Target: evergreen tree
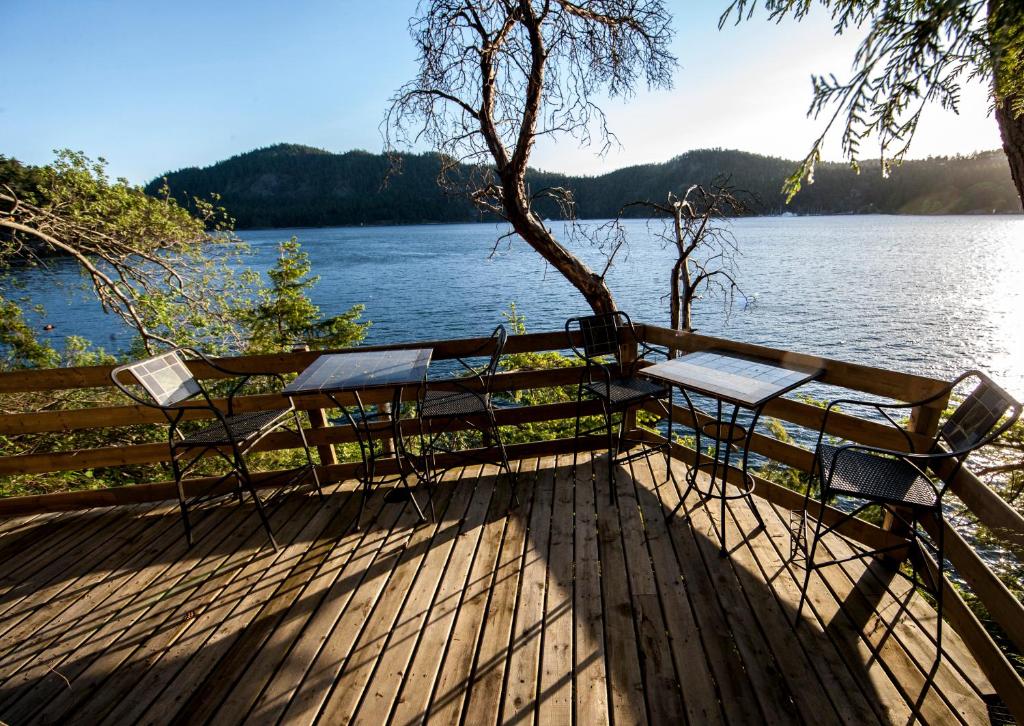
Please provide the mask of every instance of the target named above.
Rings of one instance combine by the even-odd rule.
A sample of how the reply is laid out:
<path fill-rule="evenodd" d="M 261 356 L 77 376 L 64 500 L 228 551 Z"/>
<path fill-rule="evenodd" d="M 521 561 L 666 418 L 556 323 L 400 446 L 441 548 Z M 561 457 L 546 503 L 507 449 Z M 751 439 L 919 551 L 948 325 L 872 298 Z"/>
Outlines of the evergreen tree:
<path fill-rule="evenodd" d="M 321 319 L 320 310 L 310 299 L 307 293 L 319 281 L 319 276 L 310 275 L 311 267 L 308 256 L 294 237 L 278 246 L 278 261 L 268 273 L 271 285 L 260 291 L 257 303 L 248 314 L 248 326 L 251 334 L 249 346 L 251 352 L 265 352 L 287 350 L 296 343 L 303 342 L 315 349 L 353 347 L 362 340 L 370 323 L 358 321 L 365 307 L 358 304 L 340 315 Z"/>

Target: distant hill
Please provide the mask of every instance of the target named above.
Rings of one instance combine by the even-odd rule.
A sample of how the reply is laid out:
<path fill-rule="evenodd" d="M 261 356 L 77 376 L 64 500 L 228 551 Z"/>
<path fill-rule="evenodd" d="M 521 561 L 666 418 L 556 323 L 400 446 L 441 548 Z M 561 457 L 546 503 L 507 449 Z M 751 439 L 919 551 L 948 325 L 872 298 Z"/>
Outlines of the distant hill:
<path fill-rule="evenodd" d="M 844 164 L 821 164 L 814 179 L 787 207 L 780 191 L 783 181 L 797 165 L 794 161 L 731 150 L 712 149 L 687 152 L 667 162 L 622 168 L 594 178 L 532 171 L 532 186 L 565 186 L 575 190 L 580 218 L 612 218 L 625 202 L 641 199 L 662 201 L 669 190 L 679 192 L 693 183 L 708 184 L 717 178 L 728 177 L 732 185 L 755 196 L 760 214 L 892 213 L 935 214 L 1020 212 L 1020 206 L 1004 156 L 998 150 L 965 157 L 940 157 L 907 162 L 883 180 L 876 163 L 865 163 L 859 176 Z M 390 163 L 385 156 L 357 150 L 339 154 L 301 145 L 281 144 L 245 153 L 204 168 L 186 168 L 165 175 L 172 194 L 177 197 L 218 193 L 240 229 L 277 227 L 472 221 L 482 219 L 466 199 L 447 195 L 436 183 L 438 159 L 434 154 L 405 155 L 402 160 L 402 173 L 385 180 Z M 558 218 L 557 208 L 541 208 L 544 217 Z M 150 194 L 161 188 L 163 177 L 146 186 Z"/>

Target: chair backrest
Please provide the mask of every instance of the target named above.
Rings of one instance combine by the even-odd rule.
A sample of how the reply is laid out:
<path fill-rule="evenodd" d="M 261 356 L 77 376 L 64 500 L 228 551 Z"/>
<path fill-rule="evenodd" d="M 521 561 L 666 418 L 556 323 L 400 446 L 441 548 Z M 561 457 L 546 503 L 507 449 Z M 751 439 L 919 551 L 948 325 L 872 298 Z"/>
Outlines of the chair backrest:
<path fill-rule="evenodd" d="M 485 385 L 485 391 L 489 393 L 491 389 L 493 378 L 498 369 L 503 351 L 507 341 L 508 335 L 507 331 L 503 325 L 499 324 L 493 331 L 491 338 L 494 342 L 494 348 L 487 366 L 483 374 Z"/>
<path fill-rule="evenodd" d="M 487 362 L 487 367 L 481 371 L 479 377 L 483 384 L 483 392 L 488 395 L 490 394 L 490 388 L 495 384 L 495 375 L 502 360 L 502 354 L 505 349 L 505 343 L 508 342 L 509 336 L 508 332 L 503 325 L 499 325 L 490 336 L 490 340 L 494 341 L 495 348 L 490 354 L 490 358 Z"/>
<path fill-rule="evenodd" d="M 987 444 L 1005 431 L 1019 418 L 1022 405 L 984 374 L 977 371 L 972 371 L 959 377 L 951 386 L 954 386 L 966 379 L 974 377 L 979 379 L 978 385 L 956 408 L 939 430 L 936 441 L 941 439 L 953 451 L 968 452 Z"/>
<path fill-rule="evenodd" d="M 570 345 L 576 354 L 587 361 L 610 355 L 619 361 L 622 330 L 633 330 L 631 319 L 625 312 L 616 311 L 611 313 L 607 313 L 571 318 L 567 320 L 565 328 L 570 340 Z M 582 336 L 582 347 L 575 346 L 572 334 L 578 330 Z"/>
<path fill-rule="evenodd" d="M 203 389 L 184 361 L 181 354 L 184 349 L 178 348 L 144 360 L 120 366 L 112 371 L 111 377 L 115 385 L 127 395 L 135 400 L 148 405 L 155 405 L 136 395 L 121 379 L 121 374 L 126 372 L 131 374 L 137 382 L 152 398 L 157 408 L 168 408 L 203 393 Z"/>

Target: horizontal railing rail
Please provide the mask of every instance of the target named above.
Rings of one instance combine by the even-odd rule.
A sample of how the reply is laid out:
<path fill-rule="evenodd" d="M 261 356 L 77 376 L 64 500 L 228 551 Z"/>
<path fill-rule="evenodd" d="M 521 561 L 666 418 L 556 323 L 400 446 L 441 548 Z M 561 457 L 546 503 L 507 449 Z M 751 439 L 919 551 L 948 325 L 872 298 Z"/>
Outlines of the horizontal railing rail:
<path fill-rule="evenodd" d="M 857 392 L 903 401 L 921 400 L 943 389 L 943 380 L 648 325 L 639 325 L 642 340 L 680 352 L 719 349 L 822 371 L 821 382 Z M 158 410 L 127 404 L 0 414 L 0 436 L 29 436 L 167 424 Z M 0 457 L 0 477 L 155 464 L 169 460 L 168 446 L 162 442 L 61 451 L 47 451 Z M 1018 648 L 1024 649 L 1024 608 L 967 542 L 955 532 L 947 531 L 948 559 Z M 173 482 L 166 481 L 103 489 L 0 498 L 0 516 L 139 503 L 176 497 Z M 956 602 L 946 615 L 961 633 L 1015 715 L 1024 715 L 1024 683 L 955 589 L 948 585 Z M 966 468 L 951 481 L 951 490 L 981 522 L 1009 543 L 1024 546 L 1024 518 Z M 0 373 L 0 395 L 109 388 L 112 365 L 72 368 Z M 321 453 L 321 472 L 328 481 L 341 481 L 356 475 L 356 462 L 336 462 L 332 446 L 357 441 L 349 426 L 327 426 L 323 411 L 335 407 L 329 399 L 310 397 L 296 401 L 311 417 L 305 436 Z M 863 444 L 902 448 L 907 441 L 889 426 L 843 412 L 829 414 L 827 433 Z M 577 367 L 506 371 L 497 375 L 493 390 L 503 393 L 575 385 L 581 373 Z M 225 358 L 216 361 L 234 370 L 293 374 L 301 371 L 323 353 L 340 351 L 299 351 L 286 353 Z M 752 436 L 751 451 L 801 472 L 809 472 L 814 453 L 797 442 L 780 440 L 764 427 Z M 498 425 L 509 426 L 571 419 L 577 414 L 574 401 L 498 409 Z M 763 414 L 817 434 L 824 415 L 823 408 L 792 398 L 772 400 Z M 434 348 L 433 360 L 441 361 L 476 353 L 488 339 L 472 338 L 362 347 L 358 350 Z M 506 354 L 563 351 L 568 347 L 564 331 L 510 336 Z M 847 536 L 872 547 L 905 541 L 899 532 L 856 519 L 840 530 Z M 795 511 L 803 506 L 803 495 L 757 475 L 754 492 L 782 508 Z M 508 450 L 513 459 L 570 452 L 577 444 L 568 438 L 513 444 Z M 916 441 L 930 441 L 947 401 L 940 399 L 926 409 L 913 411 L 910 423 Z M 278 393 L 259 393 L 235 398 L 237 411 L 256 411 L 280 407 L 284 400 Z M 281 432 L 266 437 L 258 447 L 265 451 L 293 449 L 301 445 L 296 434 Z M 202 363 L 192 363 L 193 372 L 202 379 L 230 378 Z M 674 406 L 674 419 L 684 425 L 694 425 L 688 408 Z M 831 522 L 839 516 L 839 511 L 814 502 L 816 513 Z M 388 403 L 391 393 L 372 392 L 362 397 L 365 403 Z M 580 451 L 603 447 L 603 437 L 589 437 L 579 443 Z M 408 416 L 401 421 L 405 435 L 419 433 L 419 421 Z M 697 453 L 676 443 L 673 454 L 689 463 Z M 276 471 L 257 475 L 257 486 L 272 485 Z M 394 458 L 384 458 L 377 469 L 386 474 L 396 465 Z M 197 479 L 186 485 L 197 491 L 215 480 Z M 199 420 L 211 415 L 198 409 L 186 416 Z M 593 402 L 582 411 L 588 415 L 600 412 Z M 639 434 L 656 440 L 660 435 L 646 430 Z M 417 392 L 407 389 L 406 398 L 413 401 Z M 700 424 L 712 418 L 699 411 Z M 431 386 L 445 387 L 444 381 L 431 381 Z"/>

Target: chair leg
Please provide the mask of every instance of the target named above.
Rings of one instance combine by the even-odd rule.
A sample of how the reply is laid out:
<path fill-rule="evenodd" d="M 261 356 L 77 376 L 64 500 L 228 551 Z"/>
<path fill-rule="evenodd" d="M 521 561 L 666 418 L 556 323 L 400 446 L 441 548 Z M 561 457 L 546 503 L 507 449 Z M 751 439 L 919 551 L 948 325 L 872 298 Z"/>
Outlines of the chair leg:
<path fill-rule="evenodd" d="M 673 440 L 673 412 L 672 389 L 670 389 L 667 404 L 668 413 L 667 432 L 667 441 L 665 450 L 666 464 L 666 478 L 664 483 L 674 482 L 674 475 L 671 456 Z"/>
<path fill-rule="evenodd" d="M 938 580 L 935 584 L 936 594 L 937 629 L 936 634 L 936 662 L 941 661 L 942 653 L 944 573 L 944 520 L 942 512 L 940 507 L 935 518 L 938 525 L 937 546 L 937 558 Z"/>
<path fill-rule="evenodd" d="M 518 479 L 511 469 L 506 447 L 500 433 L 493 410 L 488 409 L 489 420 L 491 435 L 499 450 L 501 458 L 501 463 L 509 479 L 512 490 L 512 499 L 515 506 L 519 506 L 520 503 L 517 492 L 518 484 Z"/>
<path fill-rule="evenodd" d="M 791 538 L 790 562 L 794 560 L 796 555 L 796 549 L 800 545 L 800 541 L 806 538 L 807 513 L 814 482 L 814 468 L 813 464 L 817 463 L 820 466 L 817 453 L 815 453 L 815 460 L 812 464 L 811 474 L 806 487 L 802 506 L 800 512 L 800 527 L 796 538 Z M 808 549 L 805 541 L 804 550 L 806 556 Z M 824 475 L 823 470 L 820 474 L 823 481 Z"/>
<path fill-rule="evenodd" d="M 424 418 L 419 414 L 420 426 L 420 452 L 424 473 L 424 477 L 429 499 L 432 517 L 434 516 L 434 507 L 431 492 L 436 483 L 434 478 L 433 455 L 433 443 L 427 430 Z"/>
<path fill-rule="evenodd" d="M 915 520 L 911 532 L 912 537 L 911 539 L 912 545 L 909 551 L 911 554 L 910 560 L 911 570 L 911 581 L 915 591 L 919 586 L 919 565 L 918 560 L 920 559 L 923 545 L 917 536 L 917 523 Z M 883 504 L 883 512 L 887 511 Z"/>
<path fill-rule="evenodd" d="M 370 450 L 370 454 L 366 456 L 365 449 L 362 449 L 363 452 L 364 470 L 363 490 L 356 522 L 356 528 L 360 528 L 368 497 L 371 497 L 371 490 L 372 484 L 375 474 L 375 455 L 373 451 L 373 439 L 368 437 L 368 446 Z"/>
<path fill-rule="evenodd" d="M 814 568 L 814 556 L 819 539 L 823 521 L 822 513 L 820 512 L 816 522 L 815 529 L 805 563 L 805 575 L 801 590 L 800 598 L 794 620 L 794 628 L 799 624 L 801 617 L 802 609 L 806 599 L 811 574 Z M 821 505 L 824 507 L 824 497 Z"/>
<path fill-rule="evenodd" d="M 315 486 L 321 501 L 323 501 L 324 496 L 316 466 L 313 461 L 310 448 L 303 428 L 302 427 L 297 411 L 293 411 L 294 420 L 305 454 L 308 463 L 313 477 Z"/>
<path fill-rule="evenodd" d="M 420 455 L 423 459 L 423 468 L 425 487 L 427 491 L 427 504 L 430 509 L 430 521 L 437 522 L 437 513 L 434 507 L 434 487 L 437 483 L 435 477 L 437 469 L 437 463 L 434 457 L 434 439 L 426 432 L 425 423 L 421 418 L 420 423 Z"/>
<path fill-rule="evenodd" d="M 582 399 L 582 384 L 579 384 L 577 393 L 575 427 L 573 442 L 573 460 L 571 474 L 574 482 L 576 478 L 579 444 L 581 407 Z"/>
<path fill-rule="evenodd" d="M 265 529 L 267 531 L 268 537 L 275 551 L 279 551 L 279 547 L 274 537 L 270 523 L 263 504 L 255 489 L 249 472 L 247 466 L 241 453 L 235 448 L 234 454 L 236 462 L 236 465 L 245 485 L 254 501 L 258 514 Z"/>
<path fill-rule="evenodd" d="M 608 450 L 607 454 L 608 466 L 609 496 L 609 503 L 614 504 L 616 500 L 615 471 L 615 448 L 613 430 L 613 418 L 614 414 L 609 404 L 602 399 L 602 407 L 605 418 Z"/>
<path fill-rule="evenodd" d="M 193 546 L 193 537 L 188 512 L 187 501 L 184 492 L 181 469 L 176 455 L 172 449 L 171 460 L 172 468 L 179 500 L 179 506 L 182 514 L 182 518 L 188 547 Z"/>
<path fill-rule="evenodd" d="M 436 512 L 432 492 L 431 480 L 426 463 L 424 465 L 426 476 L 424 488 L 426 491 L 431 522 L 437 522 Z M 419 510 L 419 506 L 413 491 L 409 483 L 401 463 L 399 466 L 399 475 L 404 485 L 415 508 Z M 398 439 L 398 428 L 396 425 L 396 442 Z M 418 476 L 415 472 L 415 468 L 413 466 L 413 473 Z"/>

